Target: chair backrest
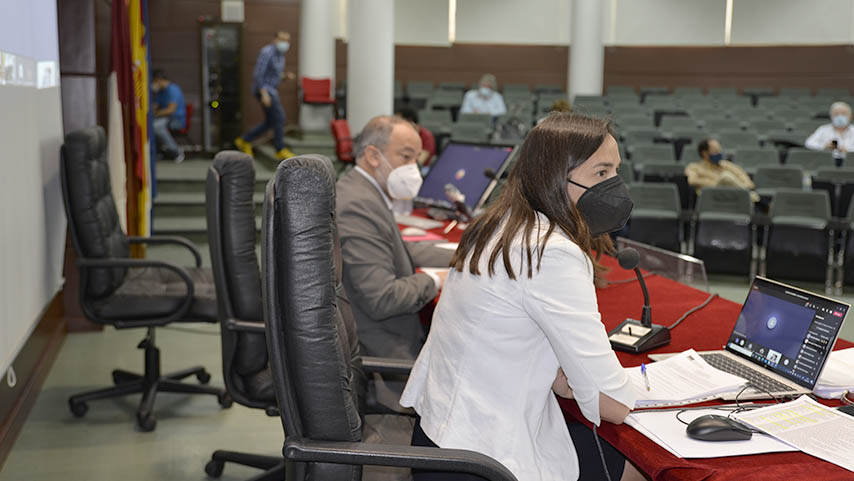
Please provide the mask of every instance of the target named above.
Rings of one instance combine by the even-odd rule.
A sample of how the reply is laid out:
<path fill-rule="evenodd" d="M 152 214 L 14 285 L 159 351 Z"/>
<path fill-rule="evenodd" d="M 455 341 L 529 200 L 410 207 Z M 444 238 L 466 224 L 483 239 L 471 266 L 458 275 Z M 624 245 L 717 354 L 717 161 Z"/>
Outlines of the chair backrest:
<path fill-rule="evenodd" d="M 642 114 L 637 115 L 621 115 L 616 118 L 615 122 L 619 127 L 624 129 L 639 128 L 654 128 L 655 126 L 652 117 Z"/>
<path fill-rule="evenodd" d="M 756 133 L 750 132 L 722 131 L 717 137 L 722 146 L 726 149 L 749 148 L 754 148 L 759 147 L 759 140 Z"/>
<path fill-rule="evenodd" d="M 655 145 L 641 145 L 633 146 L 631 150 L 632 160 L 637 163 L 654 162 L 666 161 L 668 160 L 675 161 L 675 156 L 673 146 L 669 144 L 657 144 Z"/>
<path fill-rule="evenodd" d="M 740 215 L 751 216 L 753 209 L 753 204 L 750 198 L 750 194 L 748 190 L 734 187 L 704 187 L 700 193 L 697 205 L 697 213 L 701 216 L 707 213 L 715 213 L 736 214 Z"/>
<path fill-rule="evenodd" d="M 779 167 L 761 167 L 757 169 L 754 179 L 756 188 L 769 188 L 773 189 L 780 188 L 786 188 L 799 189 L 803 188 L 803 184 L 804 174 L 802 169 L 795 167 L 788 167 L 783 166 Z"/>
<path fill-rule="evenodd" d="M 346 119 L 333 119 L 330 123 L 330 128 L 335 141 L 336 155 L 341 162 L 347 163 L 351 163 L 355 161 L 353 154 L 353 141 L 348 122 Z"/>
<path fill-rule="evenodd" d="M 697 121 L 693 118 L 689 116 L 679 116 L 667 115 L 662 117 L 659 126 L 661 130 L 669 131 L 676 130 L 688 130 L 697 128 Z"/>
<path fill-rule="evenodd" d="M 677 186 L 671 183 L 639 183 L 629 186 L 629 193 L 635 205 L 635 210 L 651 210 L 673 212 L 678 215 L 681 209 L 679 194 Z"/>
<path fill-rule="evenodd" d="M 335 173 L 329 160 L 319 155 L 306 155 L 291 158 L 281 163 L 266 189 L 262 233 L 262 285 L 267 339 L 275 391 L 286 437 L 331 441 L 361 441 L 360 399 L 365 389 L 354 322 L 341 286 L 341 260 L 335 224 Z M 305 479 L 361 479 L 361 466 L 310 463 L 294 466 L 303 472 L 293 481 Z"/>
<path fill-rule="evenodd" d="M 806 191 L 791 189 L 781 189 L 776 192 L 770 208 L 770 215 L 772 219 L 783 216 L 788 217 L 799 217 L 829 220 L 831 216 L 830 200 L 827 191 Z"/>
<path fill-rule="evenodd" d="M 493 123 L 493 117 L 488 114 L 464 113 L 460 113 L 458 117 L 457 122 L 463 124 L 476 125 L 482 128 L 486 129 L 491 127 Z"/>
<path fill-rule="evenodd" d="M 813 171 L 822 168 L 827 168 L 834 167 L 834 161 L 830 153 L 825 151 L 815 151 L 804 149 L 796 149 L 794 148 L 789 150 L 786 159 L 786 165 L 794 167 L 799 167 L 806 171 Z"/>
<path fill-rule="evenodd" d="M 303 94 L 303 98 L 308 101 L 316 99 L 323 100 L 328 100 L 331 96 L 331 79 L 327 78 L 319 78 L 301 77 L 301 83 Z"/>
<path fill-rule="evenodd" d="M 735 150 L 734 161 L 744 168 L 753 168 L 764 165 L 769 166 L 774 166 L 779 165 L 779 154 L 775 149 L 769 148 L 745 148 Z"/>
<path fill-rule="evenodd" d="M 95 126 L 68 133 L 61 149 L 61 180 L 65 209 L 73 246 L 79 258 L 127 258 L 130 254 L 129 242 L 122 229 L 112 192 L 110 175 L 106 157 L 106 137 L 103 127 Z M 100 269 L 85 269 L 81 271 L 82 296 L 97 298 L 109 296 L 125 281 L 126 268 L 104 268 Z"/>
<path fill-rule="evenodd" d="M 263 334 L 244 332 L 237 333 L 225 326 L 229 319 L 253 322 L 263 322 L 263 312 L 260 270 L 255 248 L 256 242 L 255 207 L 253 198 L 256 178 L 252 156 L 236 151 L 224 151 L 217 154 L 208 170 L 206 188 L 206 208 L 208 237 L 212 268 L 217 295 L 218 317 L 222 325 L 221 337 L 224 377 L 228 392 L 241 404 L 261 407 L 265 406 L 249 399 L 242 378 L 256 374 L 267 367 L 268 359 L 265 338 Z"/>
<path fill-rule="evenodd" d="M 488 140 L 488 136 L 489 134 L 488 129 L 481 125 L 476 124 L 458 123 L 451 126 L 451 138 L 459 140 L 483 141 Z"/>

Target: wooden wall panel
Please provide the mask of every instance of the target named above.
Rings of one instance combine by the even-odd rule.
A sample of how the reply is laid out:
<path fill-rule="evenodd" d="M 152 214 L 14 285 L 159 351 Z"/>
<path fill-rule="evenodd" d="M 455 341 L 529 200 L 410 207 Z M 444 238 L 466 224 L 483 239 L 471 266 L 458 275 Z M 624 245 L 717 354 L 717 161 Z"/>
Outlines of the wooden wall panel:
<path fill-rule="evenodd" d="M 191 123 L 189 137 L 192 143 L 201 145 L 201 116 L 200 112 L 201 94 L 199 19 L 207 17 L 219 18 L 220 0 L 157 0 L 149 3 L 151 37 L 150 41 L 152 69 L 163 69 L 167 76 L 182 88 L 186 102 L 193 104 L 195 108 Z"/>
<path fill-rule="evenodd" d="M 605 55 L 604 85 L 727 87 L 807 87 L 811 88 L 832 87 L 854 88 L 854 46 L 832 46 L 676 47 L 607 47 Z"/>

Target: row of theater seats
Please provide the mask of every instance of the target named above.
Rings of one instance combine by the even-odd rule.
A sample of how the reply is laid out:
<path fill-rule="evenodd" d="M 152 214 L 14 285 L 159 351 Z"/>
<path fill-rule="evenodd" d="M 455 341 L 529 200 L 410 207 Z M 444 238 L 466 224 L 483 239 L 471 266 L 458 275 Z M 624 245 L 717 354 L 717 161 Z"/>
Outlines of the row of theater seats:
<path fill-rule="evenodd" d="M 370 380 L 375 373 L 408 376 L 413 361 L 361 357 L 354 321 L 341 282 L 341 257 L 334 222 L 336 173 L 329 159 L 312 154 L 283 160 L 266 188 L 263 211 L 262 262 L 257 258 L 254 195 L 256 177 L 253 158 L 233 150 L 216 155 L 207 175 L 206 204 L 212 270 L 201 268 L 201 256 L 189 241 L 179 238 L 127 238 L 121 228 L 111 191 L 104 129 L 97 127 L 69 133 L 62 148 L 61 178 L 72 243 L 79 260 L 82 310 L 92 321 L 121 328 L 146 328 L 146 337 L 138 347 L 145 351 L 145 373 L 113 370 L 113 387 L 71 396 L 69 404 L 74 416 L 84 416 L 90 401 L 143 393 L 136 420 L 143 431 L 154 430 L 153 403 L 157 392 L 215 395 L 226 408 L 234 401 L 280 418 L 285 435 L 282 457 L 216 450 L 204 469 L 210 477 L 220 477 L 227 461 L 265 470 L 256 479 L 287 479 L 291 481 L 322 479 L 362 479 L 362 464 L 470 473 L 495 481 L 516 481 L 515 477 L 497 461 L 472 451 L 409 447 L 413 422 L 376 403 Z M 154 329 L 176 322 L 218 322 L 221 326 L 223 372 L 226 390 L 205 386 L 211 376 L 201 366 L 162 375 Z M 172 243 L 186 248 L 194 257 L 196 268 L 129 257 L 130 243 Z M 408 470 L 391 477 L 387 470 L 383 479 L 404 479 Z M 181 381 L 195 375 L 200 384 Z M 365 467 L 365 479 L 373 479 Z"/>
<path fill-rule="evenodd" d="M 843 285 L 854 284 L 854 263 L 850 255 L 854 250 L 854 211 L 852 197 L 854 182 L 847 184 L 828 184 L 837 196 L 841 188 L 846 201 L 843 215 L 838 216 L 831 204 L 832 193 L 822 189 L 808 190 L 786 188 L 768 189 L 762 194 L 770 208 L 766 215 L 763 208 L 754 205 L 747 190 L 729 187 L 708 187 L 703 189 L 692 212 L 683 210 L 676 185 L 669 183 L 640 183 L 629 186 L 635 205 L 625 236 L 649 244 L 672 251 L 690 254 L 704 260 L 708 272 L 744 275 L 762 274 L 777 278 L 823 282 L 829 291 L 833 285 L 839 292 Z"/>

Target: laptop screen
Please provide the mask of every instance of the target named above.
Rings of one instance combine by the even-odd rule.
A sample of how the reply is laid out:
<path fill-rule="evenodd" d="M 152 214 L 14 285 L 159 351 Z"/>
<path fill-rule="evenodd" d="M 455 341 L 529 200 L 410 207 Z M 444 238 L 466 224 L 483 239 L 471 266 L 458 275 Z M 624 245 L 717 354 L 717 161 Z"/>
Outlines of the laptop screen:
<path fill-rule="evenodd" d="M 754 280 L 726 347 L 730 351 L 742 356 L 802 386 L 812 389 L 815 385 L 827 358 L 834 345 L 850 305 L 757 276 Z"/>
<path fill-rule="evenodd" d="M 513 149 L 509 146 L 503 145 L 475 144 L 451 142 L 444 150 L 439 158 L 434 162 L 424 180 L 416 200 L 431 204 L 449 205 L 445 192 L 445 186 L 450 183 L 465 195 L 465 203 L 471 210 L 479 207 L 479 202 L 486 192 L 492 179 L 486 175 L 484 171 L 490 171 L 495 175 L 500 175 Z"/>

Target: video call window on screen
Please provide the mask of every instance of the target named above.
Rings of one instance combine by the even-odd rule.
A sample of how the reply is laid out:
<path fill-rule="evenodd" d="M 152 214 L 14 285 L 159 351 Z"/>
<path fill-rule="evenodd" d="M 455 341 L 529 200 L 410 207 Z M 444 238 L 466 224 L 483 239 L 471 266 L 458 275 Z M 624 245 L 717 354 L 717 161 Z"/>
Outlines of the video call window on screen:
<path fill-rule="evenodd" d="M 739 316 L 729 344 L 730 348 L 743 355 L 759 361 L 789 379 L 815 383 L 821 370 L 824 354 L 830 350 L 847 312 L 847 306 L 818 296 L 806 297 L 788 290 L 785 286 L 761 281 L 756 283 L 752 288 Z"/>
<path fill-rule="evenodd" d="M 41 89 L 55 87 L 59 87 L 59 67 L 58 62 L 51 60 L 35 62 L 35 60 L 19 55 L 0 51 L 0 85 L 32 87 Z"/>

